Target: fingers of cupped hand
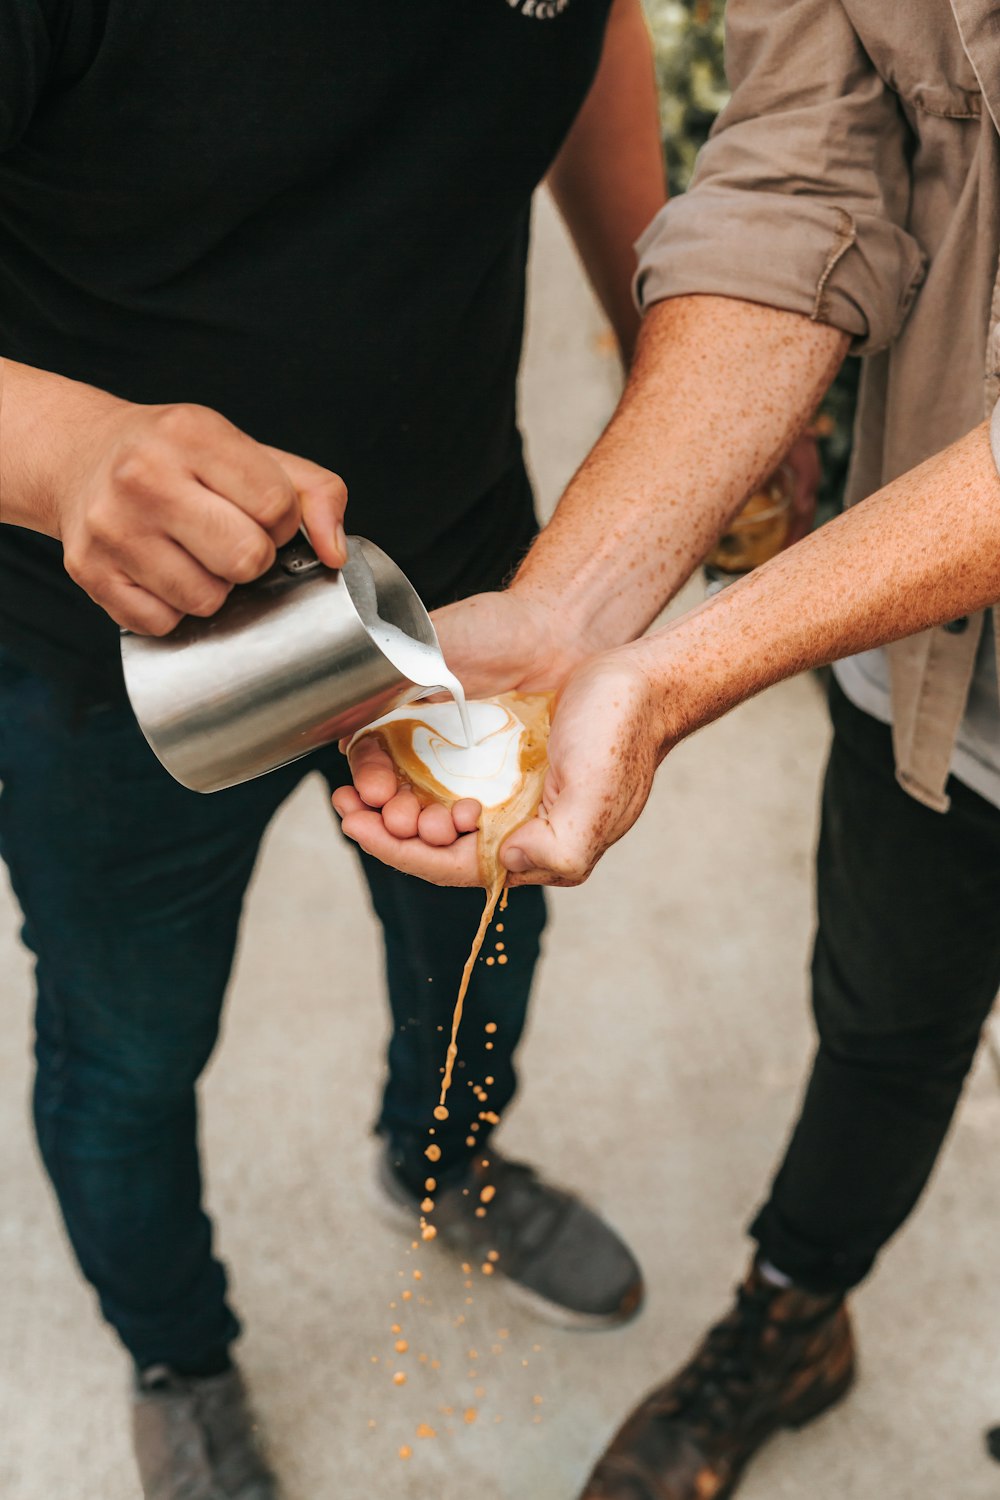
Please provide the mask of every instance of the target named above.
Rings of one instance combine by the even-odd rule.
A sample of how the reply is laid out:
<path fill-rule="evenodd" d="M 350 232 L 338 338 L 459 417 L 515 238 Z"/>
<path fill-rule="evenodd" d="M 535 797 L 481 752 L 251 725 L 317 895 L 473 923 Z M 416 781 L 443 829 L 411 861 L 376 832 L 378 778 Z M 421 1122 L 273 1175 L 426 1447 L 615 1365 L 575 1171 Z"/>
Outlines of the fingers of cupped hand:
<path fill-rule="evenodd" d="M 396 839 L 411 839 L 416 836 L 421 809 L 420 802 L 411 790 L 404 788 L 396 793 L 381 809 L 381 815 L 386 829 Z"/>
<path fill-rule="evenodd" d="M 450 810 L 455 829 L 460 834 L 472 832 L 478 828 L 482 812 L 481 804 L 473 799 L 465 798 L 457 801 Z"/>
<path fill-rule="evenodd" d="M 406 873 L 443 885 L 475 886 L 481 884 L 478 862 L 478 840 L 470 834 L 459 838 L 445 847 L 434 847 L 418 838 L 397 839 L 387 830 L 381 814 L 370 809 L 348 814 L 343 821 L 343 832 L 374 857 Z"/>
<path fill-rule="evenodd" d="M 394 766 L 387 752 L 375 737 L 369 735 L 361 738 L 350 752 L 349 761 L 352 776 L 360 796 L 367 805 L 374 808 L 381 808 L 395 796 L 399 788 Z"/>
<path fill-rule="evenodd" d="M 441 804 L 432 804 L 421 811 L 417 824 L 417 832 L 420 839 L 433 847 L 445 847 L 454 843 L 458 834 L 451 812 Z"/>
<path fill-rule="evenodd" d="M 416 795 L 408 789 L 404 789 L 391 798 L 380 810 L 386 830 L 397 840 L 420 840 L 432 847 L 444 847 L 454 843 L 458 835 L 450 811 L 438 803 L 422 807 Z"/>
<path fill-rule="evenodd" d="M 336 789 L 332 796 L 332 802 L 334 809 L 342 820 L 352 814 L 368 810 L 354 786 L 344 786 Z"/>

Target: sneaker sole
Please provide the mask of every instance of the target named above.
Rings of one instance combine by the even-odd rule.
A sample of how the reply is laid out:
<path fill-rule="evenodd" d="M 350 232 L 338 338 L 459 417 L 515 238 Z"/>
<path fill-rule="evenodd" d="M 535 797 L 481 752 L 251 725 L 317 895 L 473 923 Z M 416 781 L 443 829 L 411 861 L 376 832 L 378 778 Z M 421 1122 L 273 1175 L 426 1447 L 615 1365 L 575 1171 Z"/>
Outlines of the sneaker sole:
<path fill-rule="evenodd" d="M 645 1306 L 645 1291 L 641 1292 L 632 1308 L 607 1314 L 593 1314 L 570 1309 L 514 1281 L 497 1267 L 497 1272 L 505 1295 L 509 1301 L 523 1308 L 549 1324 L 571 1331 L 607 1331 L 625 1326 L 636 1318 Z M 410 1208 L 393 1197 L 377 1178 L 368 1176 L 366 1194 L 370 1206 L 386 1226 L 406 1232 L 411 1241 L 419 1231 L 419 1222 Z M 436 1243 L 452 1257 L 459 1254 L 442 1236 Z"/>

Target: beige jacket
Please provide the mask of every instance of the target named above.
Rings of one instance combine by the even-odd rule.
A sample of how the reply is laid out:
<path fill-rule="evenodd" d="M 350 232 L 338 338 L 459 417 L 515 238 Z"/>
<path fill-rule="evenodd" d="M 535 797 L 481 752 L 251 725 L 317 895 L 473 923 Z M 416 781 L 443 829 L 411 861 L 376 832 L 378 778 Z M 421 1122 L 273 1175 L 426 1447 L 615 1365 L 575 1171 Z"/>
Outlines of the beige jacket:
<path fill-rule="evenodd" d="M 966 433 L 992 411 L 1000 391 L 1000 133 L 1000 6 L 980 0 L 728 0 L 727 69 L 735 92 L 700 156 L 692 189 L 663 210 L 640 241 L 639 297 L 643 304 L 687 293 L 717 293 L 800 312 L 849 332 L 866 358 L 847 499 L 852 504 Z M 960 633 L 938 628 L 889 647 L 897 775 L 911 795 L 941 811 L 949 806 L 944 787 L 984 624 L 980 614 Z"/>

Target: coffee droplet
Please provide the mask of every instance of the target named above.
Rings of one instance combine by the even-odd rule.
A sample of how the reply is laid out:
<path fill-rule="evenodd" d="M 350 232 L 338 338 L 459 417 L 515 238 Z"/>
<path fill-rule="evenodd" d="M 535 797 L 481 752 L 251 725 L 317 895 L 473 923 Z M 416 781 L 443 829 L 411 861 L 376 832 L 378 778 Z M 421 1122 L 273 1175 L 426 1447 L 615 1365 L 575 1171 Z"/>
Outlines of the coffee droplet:
<path fill-rule="evenodd" d="M 507 963 L 508 959 L 506 954 L 500 954 L 497 961 L 499 965 L 503 965 Z"/>
<path fill-rule="evenodd" d="M 402 1301 L 408 1301 L 412 1299 L 412 1292 L 408 1289 L 403 1291 L 402 1296 Z"/>
<path fill-rule="evenodd" d="M 402 1331 L 401 1327 L 398 1323 L 394 1323 L 391 1328 L 391 1332 L 395 1335 L 399 1335 Z"/>
<path fill-rule="evenodd" d="M 474 1423 L 477 1419 L 478 1414 L 476 1408 L 470 1406 L 463 1414 L 463 1419 L 465 1423 L 470 1425 Z"/>
<path fill-rule="evenodd" d="M 490 1034 L 497 1032 L 497 1023 L 491 1021 L 485 1024 L 485 1031 Z"/>
<path fill-rule="evenodd" d="M 497 952 L 503 952 L 505 947 L 504 942 L 499 941 L 495 944 L 495 948 Z"/>
<path fill-rule="evenodd" d="M 494 956 L 487 956 L 485 962 L 487 966 L 493 966 L 495 962 Z"/>
<path fill-rule="evenodd" d="M 441 1159 L 441 1148 L 435 1144 L 431 1144 L 426 1149 L 425 1156 L 434 1163 Z"/>
<path fill-rule="evenodd" d="M 494 1265 L 488 1261 L 483 1263 L 481 1270 L 484 1275 L 492 1275 L 494 1271 Z"/>
<path fill-rule="evenodd" d="M 417 1427 L 416 1434 L 417 1438 L 426 1439 L 436 1437 L 436 1431 L 429 1424 L 421 1422 Z"/>
<path fill-rule="evenodd" d="M 488 1085 L 493 1085 L 495 1081 L 494 1076 L 488 1074 L 484 1082 Z"/>
<path fill-rule="evenodd" d="M 481 1218 L 485 1217 L 487 1211 L 485 1207 L 479 1206 L 474 1211 L 476 1217 Z"/>
<path fill-rule="evenodd" d="M 500 1256 L 498 1250 L 492 1249 L 487 1254 L 487 1259 L 492 1262 L 495 1262 L 499 1260 Z M 506 1330 L 500 1330 L 500 1336 L 502 1337 L 506 1336 Z"/>
<path fill-rule="evenodd" d="M 488 1203 L 494 1198 L 496 1191 L 495 1185 L 488 1184 L 481 1189 L 480 1198 L 483 1203 Z"/>
<path fill-rule="evenodd" d="M 425 1189 L 428 1193 L 432 1193 L 435 1191 L 437 1184 L 436 1179 L 432 1177 L 428 1177 L 425 1181 Z"/>
<path fill-rule="evenodd" d="M 435 1107 L 433 1113 L 436 1120 L 443 1121 L 449 1118 L 449 1112 L 446 1106 L 442 1104 Z"/>
<path fill-rule="evenodd" d="M 534 1395 L 532 1399 L 534 1404 L 539 1405 L 543 1404 L 543 1399 L 541 1395 Z"/>
<path fill-rule="evenodd" d="M 465 1141 L 465 1144 L 471 1148 L 476 1146 L 476 1140 L 475 1136 L 468 1136 Z"/>
<path fill-rule="evenodd" d="M 414 1280 L 421 1280 L 423 1273 L 419 1269 L 415 1269 L 412 1274 Z"/>
<path fill-rule="evenodd" d="M 407 1378 L 405 1373 L 401 1371 L 396 1371 L 393 1376 L 394 1385 L 401 1386 L 406 1383 Z"/>
<path fill-rule="evenodd" d="M 423 1241 L 432 1241 L 437 1235 L 437 1230 L 435 1226 L 427 1224 L 423 1227 L 421 1232 Z"/>
<path fill-rule="evenodd" d="M 434 1201 L 429 1196 L 422 1201 L 420 1206 L 423 1213 L 430 1213 L 434 1207 Z"/>
<path fill-rule="evenodd" d="M 412 1450 L 409 1445 L 403 1444 L 399 1450 L 399 1455 L 400 1459 L 407 1460 L 412 1456 Z"/>
<path fill-rule="evenodd" d="M 504 922 L 497 922 L 495 928 L 495 930 L 500 933 L 504 931 Z"/>

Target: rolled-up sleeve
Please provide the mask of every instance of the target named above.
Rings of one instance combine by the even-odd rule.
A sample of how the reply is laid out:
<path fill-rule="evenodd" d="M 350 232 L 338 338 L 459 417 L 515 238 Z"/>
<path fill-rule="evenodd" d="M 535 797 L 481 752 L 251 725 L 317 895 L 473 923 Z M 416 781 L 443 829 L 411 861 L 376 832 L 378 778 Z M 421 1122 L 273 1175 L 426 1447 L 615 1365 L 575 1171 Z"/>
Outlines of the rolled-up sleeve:
<path fill-rule="evenodd" d="M 896 337 L 925 271 L 922 250 L 905 228 L 910 188 L 908 152 L 913 141 L 897 99 L 875 70 L 840 0 L 731 0 L 727 8 L 727 71 L 734 92 L 700 155 L 692 187 L 659 212 L 638 243 L 637 297 L 641 306 L 686 294 L 718 294 L 796 311 L 849 332 L 859 353 L 874 353 Z"/>

